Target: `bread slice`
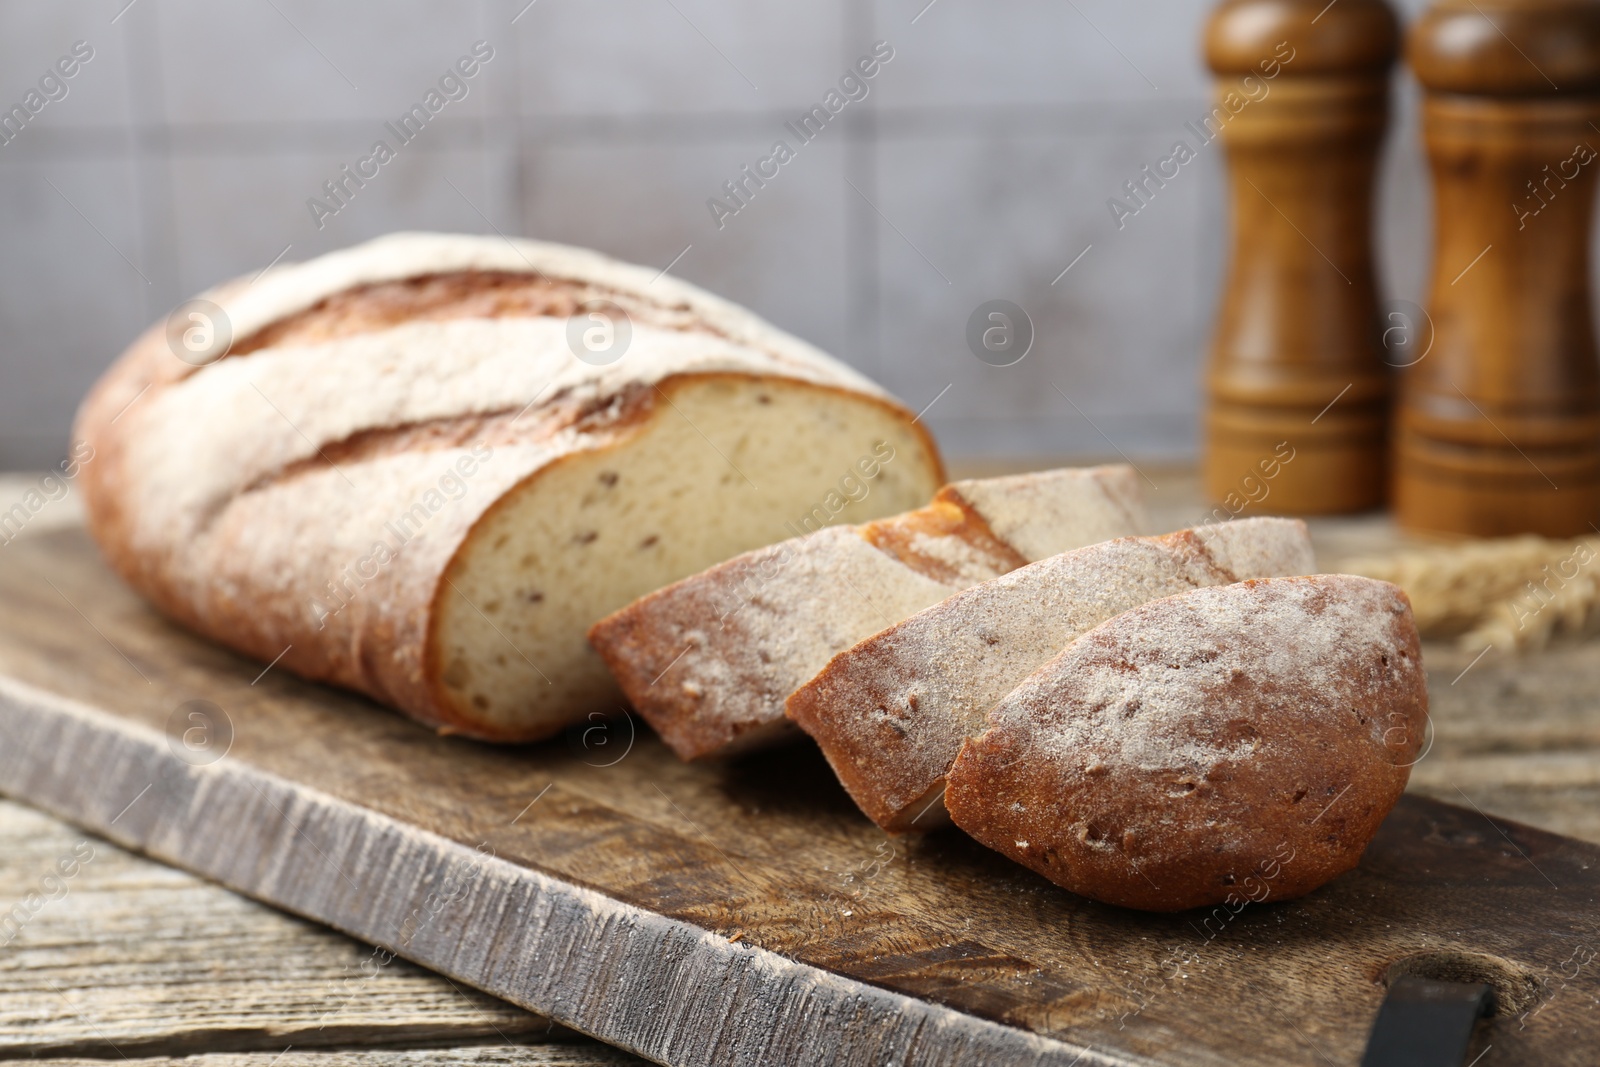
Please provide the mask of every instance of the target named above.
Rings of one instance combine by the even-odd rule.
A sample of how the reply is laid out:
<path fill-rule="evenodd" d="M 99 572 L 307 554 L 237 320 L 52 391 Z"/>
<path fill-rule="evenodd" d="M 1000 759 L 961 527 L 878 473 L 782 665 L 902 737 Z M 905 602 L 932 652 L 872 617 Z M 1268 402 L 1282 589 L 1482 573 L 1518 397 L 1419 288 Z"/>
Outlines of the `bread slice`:
<path fill-rule="evenodd" d="M 1111 904 L 1164 912 L 1226 902 L 1234 912 L 1250 901 L 1294 899 L 1353 867 L 1404 788 L 1426 732 L 1427 693 L 1415 623 L 1405 593 L 1389 583 L 1348 575 L 1316 575 L 1203 588 L 1142 605 L 1092 629 L 1015 688 L 991 710 L 986 731 L 965 743 L 949 775 L 945 801 L 956 824 L 979 840 L 1072 891 Z"/>
<path fill-rule="evenodd" d="M 929 507 L 853 529 L 835 528 L 794 539 L 733 559 L 643 598 L 598 623 L 589 635 L 631 702 L 682 759 L 727 756 L 794 734 L 784 715 L 784 700 L 837 652 L 966 587 L 1026 564 L 1034 553 L 1051 553 L 1139 530 L 1144 522 L 1141 486 L 1131 467 L 1058 470 L 958 483 L 945 487 Z"/>
<path fill-rule="evenodd" d="M 167 614 L 219 642 L 307 677 L 354 688 L 444 730 L 508 742 L 544 738 L 593 712 L 615 712 L 622 698 L 584 636 L 590 623 L 642 594 L 740 552 L 790 536 L 789 523 L 861 522 L 923 504 L 944 480 L 935 446 L 911 412 L 850 369 L 732 305 L 660 273 L 564 246 L 491 238 L 399 234 L 207 293 L 211 326 L 234 341 L 221 358 L 194 358 L 155 326 L 102 378 L 81 409 L 76 432 L 94 451 L 82 474 L 91 531 L 114 566 Z M 591 328 L 602 350 L 573 342 Z"/>
<path fill-rule="evenodd" d="M 1054 556 L 964 591 L 842 652 L 787 700 L 787 714 L 817 741 L 847 790 L 870 818 L 891 832 L 931 830 L 947 821 L 940 799 L 946 774 L 965 739 L 981 731 L 988 711 L 1017 684 L 1083 632 L 1139 604 L 1196 587 L 1227 584 L 1243 579 L 1307 573 L 1315 567 L 1305 523 L 1291 519 L 1251 518 L 1148 538 L 1120 538 Z"/>

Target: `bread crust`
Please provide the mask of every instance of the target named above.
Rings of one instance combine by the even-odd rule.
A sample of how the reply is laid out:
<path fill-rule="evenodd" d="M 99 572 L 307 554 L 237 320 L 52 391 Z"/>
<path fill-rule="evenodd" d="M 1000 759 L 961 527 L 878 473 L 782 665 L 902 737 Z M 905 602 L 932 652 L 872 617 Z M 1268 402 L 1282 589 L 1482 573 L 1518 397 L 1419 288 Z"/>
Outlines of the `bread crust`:
<path fill-rule="evenodd" d="M 231 319 L 238 341 L 221 360 L 196 368 L 173 355 L 162 323 L 146 331 L 99 381 L 81 406 L 74 433 L 94 450 L 81 475 L 89 528 L 111 565 L 165 614 L 223 644 L 311 679 L 351 688 L 447 731 L 502 741 L 532 740 L 560 730 L 560 721 L 508 728 L 455 705 L 440 684 L 436 626 L 449 568 L 487 515 L 564 462 L 618 449 L 644 431 L 682 388 L 717 381 L 768 383 L 866 405 L 911 428 L 912 414 L 857 373 L 742 310 L 674 279 L 581 250 L 533 242 L 416 234 L 398 235 L 273 272 L 254 284 L 235 281 L 205 295 Z M 343 609 L 320 617 L 309 608 L 332 578 L 367 551 L 386 521 L 403 514 L 465 464 L 474 469 L 459 497 L 448 499 Z M 615 367 L 581 364 L 566 348 L 563 321 L 539 312 L 597 294 L 616 298 L 636 320 L 631 349 Z M 922 463 L 942 474 L 933 440 L 914 423 Z"/>
<path fill-rule="evenodd" d="M 964 739 L 981 731 L 987 711 L 1012 688 L 1083 632 L 1141 603 L 1198 587 L 1314 570 L 1310 541 L 1303 521 L 1277 518 L 1253 518 L 1155 537 L 1121 538 L 1062 553 L 963 591 L 843 651 L 787 700 L 787 714 L 820 745 L 843 785 L 866 815 L 890 833 L 931 831 L 949 822 L 938 797 Z"/>
<path fill-rule="evenodd" d="M 1427 693 L 1416 629 L 1405 593 L 1390 584 L 1345 574 L 1261 580 L 1196 590 L 1137 607 L 1089 631 L 998 703 L 983 734 L 966 742 L 949 776 L 946 802 L 954 822 L 980 841 L 1075 892 L 1107 903 L 1155 911 L 1295 898 L 1353 867 L 1404 788 L 1426 731 Z"/>

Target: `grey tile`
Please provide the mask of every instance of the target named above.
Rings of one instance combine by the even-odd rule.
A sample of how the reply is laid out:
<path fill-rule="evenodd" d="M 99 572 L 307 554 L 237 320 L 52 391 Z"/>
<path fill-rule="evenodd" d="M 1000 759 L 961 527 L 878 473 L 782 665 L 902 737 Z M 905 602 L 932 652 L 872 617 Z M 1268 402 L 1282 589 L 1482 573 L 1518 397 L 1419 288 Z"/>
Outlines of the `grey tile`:
<path fill-rule="evenodd" d="M 487 67 L 510 61 L 501 48 L 506 38 L 486 25 L 485 6 L 473 0 L 319 3 L 314 0 L 269 0 L 247 4 L 218 4 L 195 0 L 146 0 L 126 17 L 154 18 L 159 22 L 159 47 L 140 59 L 159 67 L 166 120 L 175 123 L 290 123 L 350 119 L 395 119 L 436 87 L 449 68 L 480 39 L 496 50 Z M 446 104 L 442 112 L 453 116 L 481 114 L 486 93 L 474 92 L 476 77 L 466 82 L 464 98 Z"/>
<path fill-rule="evenodd" d="M 146 324 L 148 311 L 134 199 L 131 165 L 125 162 L 9 163 L 0 158 L 0 230 L 6 234 L 5 255 L 0 257 L 0 329 L 6 339 L 0 358 L 0 467 L 38 465 L 63 449 L 76 405 L 94 379 Z"/>
<path fill-rule="evenodd" d="M 783 132 L 780 127 L 742 144 L 587 145 L 529 146 L 524 163 L 524 226 L 531 236 L 594 247 L 628 261 L 664 267 L 688 247 L 672 273 L 745 305 L 779 325 L 848 360 L 859 361 L 859 349 L 847 330 L 846 196 L 843 137 L 808 144 L 719 229 L 705 203 L 746 164 L 754 164 Z"/>
<path fill-rule="evenodd" d="M 1429 167 L 1422 147 L 1416 86 L 1407 76 L 1396 76 L 1395 111 L 1377 178 L 1375 253 L 1379 262 L 1380 293 L 1386 299 L 1425 303 L 1432 258 L 1433 225 Z"/>
<path fill-rule="evenodd" d="M 1390 0 L 1391 4 L 1395 9 L 1403 27 L 1408 26 L 1420 18 L 1430 4 L 1432 0 Z"/>
<path fill-rule="evenodd" d="M 172 167 L 172 198 L 175 206 L 178 276 L 182 294 L 193 293 L 225 279 L 260 272 L 289 245 L 285 260 L 301 260 L 396 230 L 409 229 L 490 233 L 514 228 L 514 163 L 509 151 L 473 148 L 428 151 L 420 140 L 404 148 L 333 215 L 323 217 L 320 229 L 306 202 L 314 197 L 330 205 L 320 186 L 357 155 L 357 151 L 342 154 L 198 155 Z"/>
<path fill-rule="evenodd" d="M 1215 260 L 1201 242 L 1204 217 L 1218 208 L 1215 147 L 1207 148 L 1119 230 L 1105 204 L 1144 165 L 1164 155 L 1174 136 L 1080 140 L 1046 137 L 947 138 L 888 143 L 880 147 L 875 202 L 885 218 L 877 227 L 882 273 L 881 337 L 886 380 L 913 404 L 951 386 L 927 417 L 935 430 L 959 431 L 962 453 L 1106 451 L 1108 444 L 1134 454 L 1169 453 L 1191 434 L 1212 289 L 1202 266 Z M 1035 342 L 1027 357 L 1010 368 L 986 365 L 968 348 L 966 324 L 978 305 L 996 298 L 1022 306 L 1034 324 Z"/>
<path fill-rule="evenodd" d="M 124 26 L 112 24 L 105 8 L 58 4 L 8 5 L 3 16 L 4 33 L 0 33 L 0 102 L 7 109 L 22 102 L 30 90 L 38 91 L 45 102 L 15 141 L 0 148 L 6 154 L 24 152 L 41 131 L 124 125 L 130 116 L 127 98 L 127 63 L 129 54 Z M 69 78 L 59 78 L 58 60 L 75 73 Z M 41 86 L 47 75 L 56 76 Z"/>
<path fill-rule="evenodd" d="M 821 99 L 870 40 L 841 47 L 840 5 L 829 3 L 747 4 L 732 0 L 609 0 L 603 3 L 569 0 L 543 0 L 524 12 L 512 29 L 517 41 L 521 112 L 526 115 L 573 114 L 708 114 L 796 109 Z"/>
<path fill-rule="evenodd" d="M 897 54 L 881 78 L 884 105 L 925 107 L 1105 101 L 1203 96 L 1208 85 L 1200 57 L 1200 39 L 1208 6 L 1177 0 L 1133 4 L 1111 0 L 990 0 L 984 3 L 949 0 L 874 0 L 875 35 L 893 44 Z"/>

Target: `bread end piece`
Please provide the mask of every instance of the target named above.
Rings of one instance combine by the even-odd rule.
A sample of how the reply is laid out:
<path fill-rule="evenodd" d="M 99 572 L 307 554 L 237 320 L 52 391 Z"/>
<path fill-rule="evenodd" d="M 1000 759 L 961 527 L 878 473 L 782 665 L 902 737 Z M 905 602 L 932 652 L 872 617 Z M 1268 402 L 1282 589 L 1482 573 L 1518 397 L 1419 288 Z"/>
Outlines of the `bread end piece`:
<path fill-rule="evenodd" d="M 1417 633 L 1406 594 L 1388 583 L 1344 574 L 1252 581 L 1180 594 L 1127 611 L 1081 637 L 996 705 L 987 732 L 966 742 L 949 775 L 945 802 L 954 821 L 973 837 L 1076 893 L 1110 904 L 1164 913 L 1209 905 L 1293 899 L 1353 868 L 1406 785 L 1426 728 L 1427 694 Z"/>

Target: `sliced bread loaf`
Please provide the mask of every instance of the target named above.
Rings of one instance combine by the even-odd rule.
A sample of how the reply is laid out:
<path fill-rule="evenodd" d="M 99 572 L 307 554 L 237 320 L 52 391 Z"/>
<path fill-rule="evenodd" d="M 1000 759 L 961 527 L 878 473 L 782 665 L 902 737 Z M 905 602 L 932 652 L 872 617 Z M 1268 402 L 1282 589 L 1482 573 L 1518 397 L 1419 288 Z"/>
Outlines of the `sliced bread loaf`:
<path fill-rule="evenodd" d="M 1309 535 L 1299 519 L 1251 518 L 1154 537 L 1126 537 L 1059 554 L 963 591 L 840 653 L 788 699 L 787 714 L 817 741 L 847 790 L 868 817 L 893 832 L 930 830 L 947 821 L 940 799 L 948 770 L 965 739 L 981 731 L 988 711 L 1011 689 L 1083 632 L 1137 605 L 1185 590 L 1254 578 L 1306 573 L 1314 569 Z"/>
<path fill-rule="evenodd" d="M 794 733 L 784 714 L 784 700 L 838 652 L 967 587 L 1024 565 L 1039 552 L 1051 553 L 1139 530 L 1144 522 L 1140 482 L 1131 467 L 1053 470 L 1003 478 L 958 482 L 944 488 L 929 507 L 851 529 L 835 527 L 748 553 L 646 596 L 594 625 L 589 636 L 631 702 L 682 759 L 730 755 Z"/>
<path fill-rule="evenodd" d="M 990 713 L 986 731 L 965 743 L 949 775 L 945 801 L 956 824 L 980 841 L 1075 892 L 1111 904 L 1165 912 L 1224 902 L 1235 912 L 1250 902 L 1296 898 L 1353 866 L 1404 788 L 1426 732 L 1427 693 L 1415 623 L 1405 594 L 1389 583 L 1347 575 L 1317 575 L 1203 588 L 1142 605 L 1088 632 L 1006 695 Z"/>
<path fill-rule="evenodd" d="M 739 308 L 666 275 L 565 246 L 492 238 L 403 233 L 223 287 L 139 339 L 84 401 L 75 432 L 94 449 L 82 477 L 91 531 L 116 569 L 167 614 L 222 643 L 307 677 L 354 688 L 444 730 L 511 742 L 543 738 L 594 711 L 615 711 L 621 696 L 584 636 L 593 621 L 647 592 L 734 554 L 784 538 L 795 521 L 861 522 L 922 504 L 944 479 L 933 443 L 912 413 L 852 370 Z"/>

